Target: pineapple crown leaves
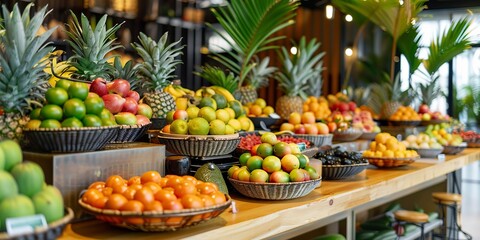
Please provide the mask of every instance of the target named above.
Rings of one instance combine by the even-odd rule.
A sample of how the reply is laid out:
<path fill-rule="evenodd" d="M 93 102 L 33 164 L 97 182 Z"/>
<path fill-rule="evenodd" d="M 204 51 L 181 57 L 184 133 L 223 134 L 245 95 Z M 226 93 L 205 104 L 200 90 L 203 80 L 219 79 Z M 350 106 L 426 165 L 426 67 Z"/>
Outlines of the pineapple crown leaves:
<path fill-rule="evenodd" d="M 140 33 L 139 39 L 140 43 L 132 43 L 132 46 L 143 59 L 143 62 L 137 65 L 138 69 L 139 77 L 145 90 L 153 92 L 158 91 L 171 84 L 171 79 L 175 78 L 174 72 L 177 65 L 182 63 L 182 61 L 177 59 L 176 58 L 183 54 L 182 50 L 184 46 L 180 45 L 181 39 L 173 43 L 167 44 L 168 32 L 167 32 L 162 35 L 158 42 L 157 42 L 143 33 Z"/>
<path fill-rule="evenodd" d="M 231 93 L 236 92 L 234 91 L 238 89 L 237 82 L 237 77 L 231 72 L 227 75 L 224 71 L 218 67 L 209 65 L 207 64 L 206 66 L 202 67 L 200 72 L 195 72 L 196 75 L 204 79 L 210 83 L 210 84 L 220 86 L 226 89 Z"/>
<path fill-rule="evenodd" d="M 416 93 L 414 89 L 410 88 L 406 90 L 402 91 L 401 88 L 402 83 L 400 77 L 400 73 L 398 73 L 394 79 L 393 84 L 388 81 L 386 81 L 379 83 L 372 84 L 370 87 L 371 97 L 367 105 L 369 106 L 377 112 L 379 112 L 383 104 L 387 102 L 399 102 L 404 105 L 410 105 L 416 97 Z M 385 72 L 384 75 L 388 75 Z"/>
<path fill-rule="evenodd" d="M 132 59 L 128 61 L 124 64 L 123 65 L 119 56 L 115 56 L 113 67 L 114 65 L 113 79 L 124 79 L 128 81 L 129 81 L 132 90 L 136 90 L 139 88 L 137 75 L 138 69 L 135 63 Z"/>
<path fill-rule="evenodd" d="M 40 35 L 36 34 L 47 14 L 47 6 L 43 7 L 30 19 L 30 8 L 34 5 L 29 3 L 22 13 L 21 13 L 17 4 L 15 4 L 11 13 L 4 4 L 2 7 L 2 14 L 5 18 L 3 23 L 5 28 L 4 34 L 0 36 L 0 41 L 4 45 L 0 49 L 0 65 L 3 69 L 0 73 L 0 104 L 6 112 L 19 112 L 24 115 L 26 110 L 31 109 L 31 104 L 40 105 L 42 104 L 34 99 L 37 97 L 32 95 L 33 90 L 46 81 L 45 74 L 43 70 L 50 59 L 48 57 L 54 49 L 47 40 L 56 28 L 53 28 Z"/>
<path fill-rule="evenodd" d="M 93 28 L 86 16 L 82 13 L 79 21 L 76 15 L 71 11 L 73 23 L 67 27 L 70 29 L 66 32 L 70 39 L 67 41 L 72 48 L 74 55 L 69 58 L 70 65 L 77 69 L 77 75 L 81 78 L 88 80 L 92 80 L 98 77 L 108 79 L 115 69 L 107 62 L 110 57 L 106 57 L 107 53 L 122 47 L 121 45 L 115 45 L 115 33 L 123 23 L 116 25 L 109 29 L 106 26 L 107 17 L 106 13 Z"/>
<path fill-rule="evenodd" d="M 272 74 L 278 69 L 275 67 L 269 67 L 270 58 L 266 57 L 260 61 L 257 56 L 256 63 L 250 72 L 250 76 L 248 77 L 247 84 L 248 84 L 254 88 L 257 89 L 268 85 L 268 78 L 274 75 Z"/>
<path fill-rule="evenodd" d="M 439 97 L 444 96 L 445 96 L 445 93 L 443 92 L 439 83 L 439 75 L 440 74 L 436 73 L 432 76 L 430 76 L 424 72 L 422 72 L 426 81 L 423 83 L 419 83 L 417 87 L 418 87 L 419 92 L 418 93 L 418 98 L 419 96 L 421 102 L 429 106 L 432 104 L 433 100 Z"/>
<path fill-rule="evenodd" d="M 238 87 L 242 86 L 244 81 L 250 74 L 255 64 L 252 60 L 257 53 L 277 47 L 268 44 L 283 38 L 285 36 L 276 36 L 272 37 L 273 34 L 294 23 L 292 19 L 295 15 L 295 10 L 299 5 L 299 1 L 283 0 L 232 0 L 227 6 L 211 10 L 225 32 L 221 31 L 209 24 L 206 24 L 227 42 L 234 51 L 226 51 L 226 55 L 215 54 L 212 58 L 222 64 L 239 77 L 238 82 Z"/>
<path fill-rule="evenodd" d="M 290 55 L 286 48 L 282 47 L 279 53 L 279 57 L 283 63 L 281 70 L 274 76 L 283 92 L 289 96 L 296 96 L 305 95 L 304 91 L 309 87 L 308 83 L 310 78 L 318 77 L 322 69 L 320 61 L 324 54 L 314 54 L 320 48 L 320 43 L 316 42 L 316 39 L 311 39 L 307 44 L 305 36 L 304 38 L 303 36 L 297 46 L 298 52 L 294 55 Z"/>

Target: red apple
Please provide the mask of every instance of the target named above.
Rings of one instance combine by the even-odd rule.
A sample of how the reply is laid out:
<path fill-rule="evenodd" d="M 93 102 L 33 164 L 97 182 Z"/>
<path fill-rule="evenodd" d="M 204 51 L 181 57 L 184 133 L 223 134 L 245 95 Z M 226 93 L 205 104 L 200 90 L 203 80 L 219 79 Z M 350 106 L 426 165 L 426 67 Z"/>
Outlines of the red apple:
<path fill-rule="evenodd" d="M 122 112 L 130 112 L 134 114 L 137 114 L 138 108 L 138 104 L 136 100 L 134 98 L 130 97 L 126 97 L 125 99 L 125 103 L 123 105 Z"/>
<path fill-rule="evenodd" d="M 133 90 L 130 90 L 125 97 L 130 97 L 135 99 L 137 103 L 140 99 L 140 96 L 138 92 Z"/>
<path fill-rule="evenodd" d="M 107 84 L 107 88 L 109 93 L 115 93 L 123 97 L 125 97 L 128 93 L 130 90 L 130 84 L 127 80 L 121 79 L 115 79 L 109 84 Z"/>
<path fill-rule="evenodd" d="M 425 104 L 421 104 L 419 107 L 418 112 L 419 113 L 425 114 L 423 113 L 428 113 L 430 112 L 429 107 L 429 106 Z"/>
<path fill-rule="evenodd" d="M 305 126 L 302 124 L 298 124 L 296 125 L 295 125 L 294 129 L 294 133 L 299 134 L 305 134 L 306 132 Z"/>
<path fill-rule="evenodd" d="M 97 94 L 101 97 L 104 95 L 108 94 L 107 84 L 105 79 L 101 78 L 97 78 L 90 84 L 89 91 L 92 92 L 93 92 Z"/>
<path fill-rule="evenodd" d="M 145 125 L 149 124 L 151 122 L 150 119 L 149 120 L 146 116 L 142 115 L 136 115 L 137 120 L 137 124 L 142 125 L 142 126 Z"/>
<path fill-rule="evenodd" d="M 351 100 L 348 104 L 350 112 L 351 111 L 355 111 L 355 110 L 357 107 L 356 103 L 352 101 Z"/>
<path fill-rule="evenodd" d="M 139 103 L 138 106 L 137 114 L 145 116 L 149 119 L 151 119 L 153 114 L 153 112 L 150 106 L 144 103 Z"/>
<path fill-rule="evenodd" d="M 105 108 L 107 108 L 111 113 L 116 114 L 122 111 L 123 107 L 124 104 L 126 100 L 119 95 L 117 94 L 107 94 L 103 96 L 102 97 L 102 98 L 105 104 Z"/>
<path fill-rule="evenodd" d="M 305 130 L 306 134 L 317 135 L 318 133 L 318 129 L 316 125 L 314 124 L 305 124 Z"/>
<path fill-rule="evenodd" d="M 133 113 L 127 112 L 120 112 L 115 115 L 115 120 L 117 124 L 122 125 L 136 125 L 137 123 L 137 118 Z"/>
<path fill-rule="evenodd" d="M 186 110 L 184 110 L 178 109 L 180 110 L 176 110 L 173 115 L 173 120 L 181 119 L 182 120 L 188 120 L 188 114 Z"/>
<path fill-rule="evenodd" d="M 344 102 L 343 102 L 339 104 L 339 109 L 342 113 L 343 112 L 349 111 L 350 107 L 349 109 L 349 104 Z"/>

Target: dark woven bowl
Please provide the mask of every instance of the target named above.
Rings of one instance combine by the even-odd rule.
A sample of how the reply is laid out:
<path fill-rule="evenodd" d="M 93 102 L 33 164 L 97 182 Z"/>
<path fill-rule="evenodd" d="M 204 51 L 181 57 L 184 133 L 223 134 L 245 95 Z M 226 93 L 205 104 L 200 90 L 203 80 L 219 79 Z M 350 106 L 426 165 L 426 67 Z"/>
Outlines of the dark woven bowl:
<path fill-rule="evenodd" d="M 319 147 L 332 144 L 333 134 L 319 135 L 301 134 L 294 134 L 295 137 L 306 139 L 314 144 L 314 146 Z"/>
<path fill-rule="evenodd" d="M 258 199 L 273 200 L 284 200 L 297 198 L 302 197 L 308 194 L 316 188 L 321 182 L 321 178 L 318 179 L 301 182 L 275 183 L 259 183 L 242 181 L 229 178 L 228 179 L 234 188 L 243 195 L 249 197 Z"/>
<path fill-rule="evenodd" d="M 0 232 L 0 239 L 19 240 L 30 240 L 51 239 L 55 239 L 59 238 L 62 234 L 65 227 L 74 217 L 74 213 L 72 209 L 68 208 L 65 209 L 65 213 L 64 217 L 60 219 L 49 224 L 47 228 L 41 228 L 37 229 L 32 233 L 22 234 L 20 235 L 10 236 L 5 232 Z"/>
<path fill-rule="evenodd" d="M 363 132 L 361 136 L 360 135 L 359 139 L 368 140 L 374 140 L 376 136 L 379 133 L 377 132 Z"/>
<path fill-rule="evenodd" d="M 80 198 L 79 203 L 83 210 L 93 215 L 100 220 L 116 226 L 129 229 L 135 231 L 154 232 L 169 231 L 173 231 L 198 224 L 207 221 L 216 217 L 228 208 L 232 204 L 232 200 L 227 194 L 226 196 L 227 201 L 222 204 L 204 208 L 194 209 L 172 210 L 165 210 L 162 212 L 156 212 L 150 211 L 142 212 L 122 211 L 96 208 L 85 203 Z"/>
<path fill-rule="evenodd" d="M 167 152 L 168 151 L 175 154 L 194 157 L 198 157 L 215 156 L 228 154 L 233 152 L 239 144 L 240 140 L 239 134 L 221 135 L 191 135 L 171 134 L 159 132 L 150 136 L 156 138 L 157 138 L 159 143 L 166 145 Z"/>
<path fill-rule="evenodd" d="M 389 123 L 389 125 L 396 126 L 417 126 L 422 122 L 420 121 L 396 121 L 390 120 Z"/>
<path fill-rule="evenodd" d="M 456 146 L 452 146 L 446 145 L 448 146 L 443 146 L 444 148 L 442 153 L 445 154 L 449 155 L 453 155 L 457 154 L 461 152 L 466 148 L 467 148 L 467 144 L 468 143 L 464 142 L 460 145 Z"/>
<path fill-rule="evenodd" d="M 67 153 L 68 152 L 81 152 L 94 151 L 102 148 L 116 136 L 119 129 L 119 126 L 109 126 L 107 127 L 93 127 L 71 128 L 67 128 L 49 129 L 45 128 L 31 129 L 23 129 L 24 135 L 28 143 L 34 149 L 38 149 L 47 152 Z"/>
<path fill-rule="evenodd" d="M 120 127 L 116 136 L 111 142 L 112 143 L 121 143 L 134 142 L 139 139 L 142 135 L 146 134 L 146 133 L 152 124 L 150 123 L 151 124 L 141 125 L 120 125 Z"/>
<path fill-rule="evenodd" d="M 336 180 L 348 178 L 352 176 L 356 175 L 361 172 L 368 167 L 369 163 L 362 163 L 364 164 L 346 165 L 322 165 L 322 178 L 326 180 Z"/>
<path fill-rule="evenodd" d="M 263 122 L 267 128 L 269 128 L 281 120 L 279 118 L 263 117 L 249 117 L 250 119 L 254 124 L 255 129 L 263 129 L 261 125 L 261 122 Z M 266 130 L 265 128 L 264 130 Z"/>

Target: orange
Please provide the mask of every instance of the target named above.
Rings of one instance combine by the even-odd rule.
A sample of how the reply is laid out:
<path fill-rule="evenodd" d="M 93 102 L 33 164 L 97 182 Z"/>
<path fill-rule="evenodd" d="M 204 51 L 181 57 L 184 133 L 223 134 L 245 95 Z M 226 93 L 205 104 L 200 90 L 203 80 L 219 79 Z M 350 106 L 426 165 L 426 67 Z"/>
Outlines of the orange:
<path fill-rule="evenodd" d="M 294 112 L 289 115 L 288 122 L 294 125 L 296 124 L 300 124 L 301 122 L 301 114 L 297 112 Z"/>
<path fill-rule="evenodd" d="M 109 177 L 108 176 L 105 186 L 108 187 L 113 187 L 115 185 L 123 184 L 125 181 L 121 176 L 117 175 L 113 175 Z"/>
<path fill-rule="evenodd" d="M 249 114 L 254 114 L 252 115 L 258 116 L 262 114 L 262 108 L 258 105 L 255 104 L 251 106 L 249 110 Z"/>
<path fill-rule="evenodd" d="M 123 194 L 113 193 L 108 199 L 106 202 L 105 207 L 107 209 L 119 210 L 121 208 L 128 202 L 128 200 L 125 196 L 121 195 Z"/>
<path fill-rule="evenodd" d="M 163 202 L 162 203 L 164 209 L 167 210 L 180 210 L 184 209 L 184 208 L 180 200 L 178 199 L 174 199 L 176 200 L 171 200 Z"/>
<path fill-rule="evenodd" d="M 168 190 L 162 189 L 158 191 L 154 196 L 156 200 L 162 202 L 162 203 L 173 200 L 176 200 L 177 198 L 173 192 Z"/>
<path fill-rule="evenodd" d="M 144 173 L 143 173 L 141 177 L 141 183 L 144 184 L 148 182 L 160 183 L 161 176 L 159 172 L 155 171 L 148 171 Z"/>
<path fill-rule="evenodd" d="M 95 189 L 100 190 L 104 188 L 105 188 L 105 182 L 98 181 L 96 182 L 95 182 L 89 185 L 88 189 L 93 189 L 91 188 Z"/>
<path fill-rule="evenodd" d="M 216 184 L 209 182 L 206 182 L 196 185 L 197 192 L 200 194 L 210 194 L 214 192 L 218 191 L 218 186 Z"/>
<path fill-rule="evenodd" d="M 181 183 L 174 186 L 175 195 L 179 198 L 181 198 L 186 195 L 191 194 L 195 194 L 196 192 L 196 188 L 194 184 L 192 182 L 188 181 L 185 181 Z"/>
<path fill-rule="evenodd" d="M 222 204 L 226 202 L 226 199 L 225 194 L 219 191 L 218 191 L 216 192 L 215 192 L 211 194 L 210 195 L 215 202 L 216 205 Z"/>
<path fill-rule="evenodd" d="M 187 194 L 181 198 L 181 201 L 184 208 L 189 208 L 193 209 L 202 208 L 204 207 L 204 204 L 202 198 L 194 194 Z"/>
<path fill-rule="evenodd" d="M 139 201 L 143 203 L 144 205 L 148 205 L 152 203 L 155 199 L 153 191 L 149 188 L 148 187 L 144 187 L 144 188 L 137 190 L 134 196 L 134 199 Z"/>
<path fill-rule="evenodd" d="M 127 183 L 128 186 L 135 184 L 141 184 L 141 180 L 140 176 L 134 176 L 130 178 Z"/>
<path fill-rule="evenodd" d="M 142 186 L 145 187 L 150 188 L 150 189 L 153 193 L 154 194 L 160 190 L 161 189 L 162 189 L 159 184 L 152 182 L 148 182 Z"/>

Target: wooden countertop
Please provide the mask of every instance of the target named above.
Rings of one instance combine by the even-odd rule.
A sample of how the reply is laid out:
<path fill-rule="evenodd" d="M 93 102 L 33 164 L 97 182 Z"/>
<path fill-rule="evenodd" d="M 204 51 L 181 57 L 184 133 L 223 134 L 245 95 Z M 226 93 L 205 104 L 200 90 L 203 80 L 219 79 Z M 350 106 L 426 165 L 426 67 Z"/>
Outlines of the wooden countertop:
<path fill-rule="evenodd" d="M 353 178 L 336 181 L 322 181 L 322 185 L 306 196 L 298 199 L 279 201 L 256 200 L 237 195 L 232 195 L 238 212 L 234 215 L 229 209 L 216 218 L 192 227 L 173 232 L 148 233 L 131 231 L 114 227 L 102 222 L 95 220 L 80 222 L 68 225 L 65 230 L 61 239 L 158 239 L 225 239 L 229 238 L 240 239 L 266 238 L 277 235 L 299 228 L 308 224 L 365 204 L 371 201 L 404 191 L 415 186 L 448 174 L 480 159 L 480 149 L 468 148 L 460 154 L 452 156 L 447 156 L 445 162 L 440 162 L 433 160 L 422 159 L 408 166 L 394 169 L 378 169 L 373 166 Z"/>

